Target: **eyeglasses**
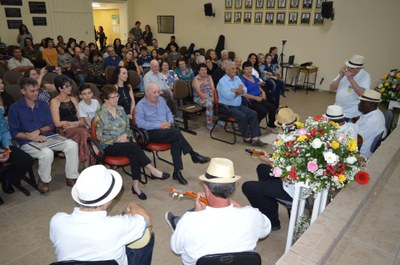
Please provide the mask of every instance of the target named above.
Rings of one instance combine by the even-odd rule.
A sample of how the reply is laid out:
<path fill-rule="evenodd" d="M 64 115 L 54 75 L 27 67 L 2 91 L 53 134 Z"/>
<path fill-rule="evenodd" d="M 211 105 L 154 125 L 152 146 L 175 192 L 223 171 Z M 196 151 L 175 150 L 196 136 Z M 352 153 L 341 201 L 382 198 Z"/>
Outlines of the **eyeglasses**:
<path fill-rule="evenodd" d="M 107 98 L 112 99 L 117 99 L 121 96 L 120 95 L 116 95 L 114 96 L 110 96 Z"/>

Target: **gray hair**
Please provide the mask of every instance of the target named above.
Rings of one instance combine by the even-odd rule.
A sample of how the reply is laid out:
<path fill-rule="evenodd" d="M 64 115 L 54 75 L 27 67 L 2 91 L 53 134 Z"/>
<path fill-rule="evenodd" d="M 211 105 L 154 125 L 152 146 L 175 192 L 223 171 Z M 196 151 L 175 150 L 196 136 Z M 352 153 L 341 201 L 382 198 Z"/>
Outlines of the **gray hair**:
<path fill-rule="evenodd" d="M 145 85 L 145 91 L 144 91 L 147 96 L 148 92 L 149 91 L 151 87 L 155 86 L 159 88 L 161 87 L 155 82 L 151 81 L 149 82 Z"/>
<path fill-rule="evenodd" d="M 229 59 L 226 65 L 226 68 L 230 68 L 231 66 L 235 66 L 236 68 L 236 64 L 230 60 Z"/>
<path fill-rule="evenodd" d="M 234 192 L 236 187 L 236 183 L 218 183 L 204 182 L 207 186 L 212 194 L 217 197 L 226 199 L 230 197 L 233 193 Z"/>

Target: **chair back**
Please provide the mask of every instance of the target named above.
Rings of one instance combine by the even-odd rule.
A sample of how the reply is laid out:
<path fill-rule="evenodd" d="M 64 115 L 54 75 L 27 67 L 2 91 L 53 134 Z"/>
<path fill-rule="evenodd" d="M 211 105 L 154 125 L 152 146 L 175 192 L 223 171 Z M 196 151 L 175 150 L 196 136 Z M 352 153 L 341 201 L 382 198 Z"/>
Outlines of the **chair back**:
<path fill-rule="evenodd" d="M 385 113 L 384 115 L 385 117 L 385 126 L 387 130 L 387 133 L 384 139 L 386 139 L 388 137 L 392 130 L 393 118 L 393 110 L 388 109 Z"/>
<path fill-rule="evenodd" d="M 114 260 L 93 261 L 78 261 L 73 260 L 69 261 L 64 261 L 54 262 L 49 265 L 118 265 L 118 263 Z"/>
<path fill-rule="evenodd" d="M 22 92 L 21 94 L 20 86 L 15 84 L 8 84 L 6 85 L 5 86 L 5 91 L 9 94 L 10 94 L 14 101 L 14 102 L 18 100 L 23 97 Z"/>
<path fill-rule="evenodd" d="M 58 74 L 54 72 L 50 72 L 46 73 L 42 80 L 43 83 L 52 84 L 54 84 L 54 80 L 55 78 Z"/>
<path fill-rule="evenodd" d="M 245 252 L 224 253 L 220 254 L 212 254 L 204 256 L 197 260 L 196 265 L 245 265 L 243 264 L 250 265 L 261 265 L 261 258 L 259 254 L 256 252 L 249 251 Z"/>
<path fill-rule="evenodd" d="M 111 84 L 111 78 L 115 68 L 114 66 L 107 66 L 105 69 L 105 78 L 107 82 Z"/>
<path fill-rule="evenodd" d="M 189 96 L 190 96 L 190 91 L 188 86 L 186 82 L 181 80 L 176 80 L 173 85 L 173 93 L 174 99 L 179 100 L 184 99 Z"/>
<path fill-rule="evenodd" d="M 128 70 L 128 83 L 131 85 L 134 90 L 138 88 L 140 84 L 140 77 L 138 73 L 136 71 L 132 70 Z"/>
<path fill-rule="evenodd" d="M 4 75 L 3 79 L 5 84 L 13 84 L 18 85 L 20 81 L 23 77 L 22 73 L 18 71 L 14 70 L 9 70 L 4 73 Z"/>
<path fill-rule="evenodd" d="M 370 151 L 373 153 L 377 150 L 381 143 L 382 139 L 383 132 L 382 132 L 378 134 L 375 138 L 372 144 L 371 143 Z"/>

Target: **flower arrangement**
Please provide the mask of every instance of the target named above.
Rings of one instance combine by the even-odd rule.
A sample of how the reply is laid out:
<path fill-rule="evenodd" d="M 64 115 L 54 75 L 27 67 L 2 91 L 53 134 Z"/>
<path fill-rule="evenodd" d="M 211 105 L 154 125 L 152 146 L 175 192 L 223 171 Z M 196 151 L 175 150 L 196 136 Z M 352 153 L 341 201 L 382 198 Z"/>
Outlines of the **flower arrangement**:
<path fill-rule="evenodd" d="M 381 93 L 383 102 L 387 102 L 391 100 L 400 101 L 400 70 L 396 69 L 392 70 L 391 69 L 389 73 L 384 75 L 380 82 L 378 86 L 378 89 Z"/>
<path fill-rule="evenodd" d="M 305 123 L 296 122 L 297 129 L 288 133 L 278 135 L 274 143 L 273 166 L 273 176 L 278 177 L 285 178 L 292 183 L 297 182 L 304 182 L 316 193 L 320 192 L 325 189 L 330 188 L 334 190 L 342 188 L 347 184 L 354 180 L 361 184 L 368 184 L 369 177 L 368 173 L 364 171 L 366 164 L 366 159 L 359 153 L 356 140 L 351 138 L 339 130 L 339 125 L 321 116 L 313 117 L 309 117 Z"/>

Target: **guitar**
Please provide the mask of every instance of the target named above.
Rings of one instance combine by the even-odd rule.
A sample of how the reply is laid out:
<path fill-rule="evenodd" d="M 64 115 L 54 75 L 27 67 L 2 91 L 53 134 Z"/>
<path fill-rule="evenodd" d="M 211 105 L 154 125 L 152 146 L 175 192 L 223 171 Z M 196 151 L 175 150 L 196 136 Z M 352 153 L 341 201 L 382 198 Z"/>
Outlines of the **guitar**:
<path fill-rule="evenodd" d="M 171 193 L 172 197 L 176 197 L 181 198 L 185 196 L 191 197 L 196 199 L 197 198 L 197 194 L 189 191 L 184 191 L 177 189 L 172 188 L 168 188 L 168 192 Z M 207 206 L 208 204 L 208 202 L 206 198 L 202 197 L 200 197 L 200 201 Z"/>
<path fill-rule="evenodd" d="M 142 248 L 148 244 L 151 238 L 152 233 L 151 231 L 151 227 L 147 227 L 149 228 L 146 228 L 144 235 L 140 238 L 134 241 L 127 245 L 128 248 L 134 249 L 138 249 Z"/>
<path fill-rule="evenodd" d="M 244 150 L 250 154 L 250 155 L 255 157 L 264 156 L 269 156 L 269 154 L 268 154 L 264 151 L 260 149 L 246 149 Z"/>

